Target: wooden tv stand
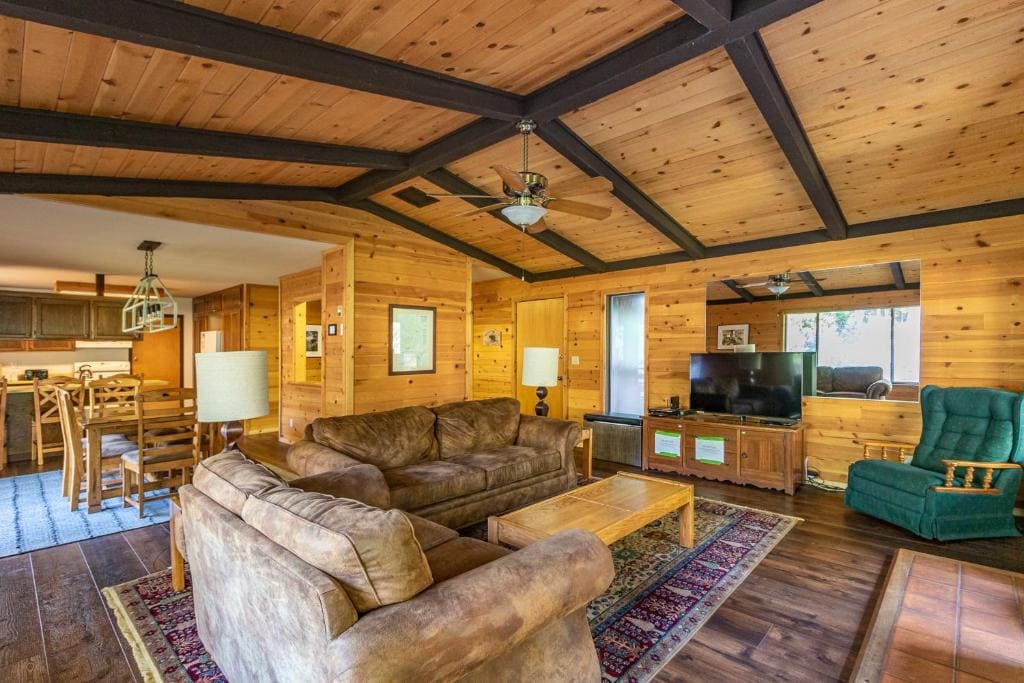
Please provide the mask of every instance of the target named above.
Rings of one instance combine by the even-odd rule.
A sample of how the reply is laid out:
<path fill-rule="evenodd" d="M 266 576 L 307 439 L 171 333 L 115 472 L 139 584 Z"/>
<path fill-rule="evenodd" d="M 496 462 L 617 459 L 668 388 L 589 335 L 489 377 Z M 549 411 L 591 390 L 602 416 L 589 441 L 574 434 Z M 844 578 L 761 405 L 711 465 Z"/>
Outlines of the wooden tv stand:
<path fill-rule="evenodd" d="M 644 470 L 655 470 L 780 490 L 792 496 L 803 481 L 803 425 L 798 422 L 793 426 L 780 426 L 727 416 L 692 415 L 683 417 L 644 417 L 642 465 Z M 704 436 L 724 439 L 724 464 L 708 464 L 697 460 L 695 438 Z M 656 453 L 654 445 L 656 431 L 680 435 L 679 457 L 667 457 Z"/>

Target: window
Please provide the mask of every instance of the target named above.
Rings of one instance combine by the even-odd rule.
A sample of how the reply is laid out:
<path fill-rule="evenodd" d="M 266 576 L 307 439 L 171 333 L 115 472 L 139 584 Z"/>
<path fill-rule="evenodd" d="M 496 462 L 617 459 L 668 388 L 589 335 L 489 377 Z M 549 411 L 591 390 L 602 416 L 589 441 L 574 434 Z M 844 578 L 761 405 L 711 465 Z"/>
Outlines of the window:
<path fill-rule="evenodd" d="M 644 414 L 644 387 L 645 295 L 641 293 L 628 293 L 608 296 L 607 337 L 607 410 L 612 413 L 623 413 L 640 415 Z"/>
<path fill-rule="evenodd" d="M 785 314 L 785 351 L 816 351 L 818 366 L 879 366 L 883 368 L 884 378 L 889 381 L 915 383 L 919 382 L 920 362 L 920 306 L 809 313 L 795 313 Z"/>

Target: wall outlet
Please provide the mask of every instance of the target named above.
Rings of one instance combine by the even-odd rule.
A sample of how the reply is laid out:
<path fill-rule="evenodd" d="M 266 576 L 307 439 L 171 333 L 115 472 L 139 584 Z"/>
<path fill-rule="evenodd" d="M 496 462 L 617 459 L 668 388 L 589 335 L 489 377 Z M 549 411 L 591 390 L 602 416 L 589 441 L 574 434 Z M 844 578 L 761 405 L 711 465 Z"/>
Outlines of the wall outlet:
<path fill-rule="evenodd" d="M 294 429 L 294 418 L 289 418 L 288 422 L 289 428 Z"/>
<path fill-rule="evenodd" d="M 580 364 L 580 357 L 577 355 L 572 355 L 570 361 L 572 366 L 579 366 Z"/>

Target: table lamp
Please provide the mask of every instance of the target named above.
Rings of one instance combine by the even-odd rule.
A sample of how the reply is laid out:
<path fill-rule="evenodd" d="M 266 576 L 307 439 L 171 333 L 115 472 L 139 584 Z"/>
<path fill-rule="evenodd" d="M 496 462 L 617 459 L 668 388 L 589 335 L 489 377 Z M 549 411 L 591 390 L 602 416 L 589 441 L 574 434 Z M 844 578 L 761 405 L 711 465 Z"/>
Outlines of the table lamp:
<path fill-rule="evenodd" d="M 196 354 L 197 420 L 203 423 L 221 423 L 221 432 L 224 442 L 223 452 L 234 449 L 236 443 L 243 433 L 242 420 L 266 416 L 269 412 L 267 376 L 267 356 L 265 351 L 241 351 L 237 352 L 212 352 Z"/>
<path fill-rule="evenodd" d="M 550 407 L 544 401 L 548 393 L 547 387 L 554 386 L 558 381 L 558 364 L 560 352 L 559 348 L 525 347 L 523 355 L 522 385 L 536 387 L 536 393 L 539 400 L 535 407 L 535 413 L 539 416 L 547 416 Z"/>

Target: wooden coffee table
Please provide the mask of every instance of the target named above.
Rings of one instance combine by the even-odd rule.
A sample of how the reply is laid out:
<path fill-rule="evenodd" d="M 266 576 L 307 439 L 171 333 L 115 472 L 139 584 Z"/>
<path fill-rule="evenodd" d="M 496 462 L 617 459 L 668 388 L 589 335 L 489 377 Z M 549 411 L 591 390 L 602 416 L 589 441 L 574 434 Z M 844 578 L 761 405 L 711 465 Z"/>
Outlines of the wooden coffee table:
<path fill-rule="evenodd" d="M 601 481 L 580 487 L 505 515 L 488 519 L 488 540 L 492 543 L 500 543 L 520 548 L 567 529 L 584 529 L 592 532 L 608 545 L 675 510 L 679 510 L 680 546 L 693 547 L 694 494 L 692 485 L 631 473 L 619 473 Z"/>

